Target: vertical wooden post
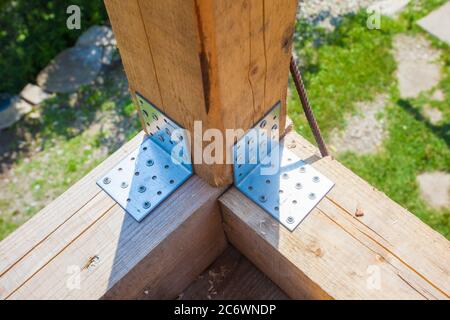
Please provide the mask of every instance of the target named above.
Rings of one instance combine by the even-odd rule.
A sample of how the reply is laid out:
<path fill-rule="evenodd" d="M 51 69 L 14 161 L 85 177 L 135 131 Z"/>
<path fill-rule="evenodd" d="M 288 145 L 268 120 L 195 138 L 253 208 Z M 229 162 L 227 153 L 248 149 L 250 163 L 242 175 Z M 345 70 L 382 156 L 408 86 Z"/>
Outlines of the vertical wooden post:
<path fill-rule="evenodd" d="M 202 121 L 203 130 L 215 128 L 223 132 L 227 129 L 248 129 L 281 99 L 282 106 L 281 128 L 284 128 L 286 95 L 291 47 L 297 4 L 295 0 L 105 0 L 107 9 L 128 78 L 132 94 L 138 92 L 153 103 L 171 118 L 190 131 L 193 138 L 194 121 Z M 232 166 L 224 164 L 194 164 L 195 172 L 215 187 L 232 183 Z M 231 148 L 235 141 L 226 141 L 224 145 L 225 151 Z"/>

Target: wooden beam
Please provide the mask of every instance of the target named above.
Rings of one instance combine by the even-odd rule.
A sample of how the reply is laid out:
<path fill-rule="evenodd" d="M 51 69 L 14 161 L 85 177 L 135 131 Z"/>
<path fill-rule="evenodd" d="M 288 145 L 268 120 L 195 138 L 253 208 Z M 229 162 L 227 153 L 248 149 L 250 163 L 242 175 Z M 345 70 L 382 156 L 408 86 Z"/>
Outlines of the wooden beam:
<path fill-rule="evenodd" d="M 183 300 L 281 300 L 285 300 L 289 298 L 266 276 L 247 259 L 230 245 L 218 259 L 206 270 L 185 290 L 181 294 L 178 299 Z M 146 298 L 145 294 L 142 298 Z"/>
<path fill-rule="evenodd" d="M 297 4 L 297 0 L 233 0 L 165 0 L 105 0 L 108 12 L 132 91 L 141 93 L 170 117 L 194 134 L 194 120 L 202 121 L 203 130 L 214 128 L 222 132 L 226 129 L 248 129 L 273 106 L 281 100 L 283 109 L 280 127 L 284 128 L 285 103 L 291 47 Z M 232 165 L 220 164 L 195 164 L 196 173 L 215 187 L 232 183 Z M 224 144 L 224 156 L 234 143 L 232 139 Z M 203 143 L 198 135 L 194 142 L 205 146 L 209 141 Z"/>
<path fill-rule="evenodd" d="M 175 298 L 209 265 L 219 256 L 226 246 L 216 199 L 225 189 L 211 187 L 196 176 L 191 178 L 149 216 L 140 223 L 135 221 L 94 183 L 122 158 L 141 143 L 144 135 L 140 134 L 128 143 L 60 197 L 0 243 L 0 297 L 4 299 L 65 299 L 134 298 L 142 295 L 144 288 L 150 287 L 147 297 L 160 298 Z"/>
<path fill-rule="evenodd" d="M 316 148 L 295 133 L 289 133 L 283 141 L 295 152 L 336 183 L 332 190 L 292 234 L 236 189 L 229 190 L 220 199 L 223 215 L 225 232 L 230 242 L 246 256 L 292 298 L 337 299 L 450 299 L 450 243 L 442 236 L 424 224 L 419 219 L 378 191 L 335 160 L 329 157 L 321 159 Z M 362 217 L 355 217 L 356 210 L 365 213 Z"/>

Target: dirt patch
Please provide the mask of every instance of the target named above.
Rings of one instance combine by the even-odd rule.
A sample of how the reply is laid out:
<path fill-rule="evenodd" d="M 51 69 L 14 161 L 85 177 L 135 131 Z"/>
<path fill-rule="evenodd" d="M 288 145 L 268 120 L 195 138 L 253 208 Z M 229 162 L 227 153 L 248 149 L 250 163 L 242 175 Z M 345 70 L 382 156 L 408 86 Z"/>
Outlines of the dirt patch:
<path fill-rule="evenodd" d="M 429 172 L 420 174 L 417 178 L 422 198 L 432 207 L 438 209 L 450 208 L 450 174 L 445 172 Z"/>
<path fill-rule="evenodd" d="M 399 83 L 400 94 L 402 98 L 416 98 L 421 92 L 428 91 L 438 84 L 441 78 L 441 66 L 438 61 L 440 56 L 440 51 L 432 47 L 428 40 L 421 36 L 412 36 L 401 34 L 395 37 L 394 42 L 394 55 L 398 65 L 397 72 L 397 76 Z"/>
<path fill-rule="evenodd" d="M 445 95 L 443 91 L 439 89 L 437 90 L 433 93 L 433 94 L 431 98 L 432 99 L 436 101 L 444 101 L 445 99 Z"/>
<path fill-rule="evenodd" d="M 430 107 L 429 105 L 428 105 L 424 107 L 423 114 L 429 119 L 430 123 L 435 124 L 439 123 L 443 118 L 443 114 L 442 113 L 439 109 Z"/>
<path fill-rule="evenodd" d="M 370 102 L 358 103 L 356 107 L 358 111 L 357 114 L 346 119 L 347 126 L 343 132 L 333 131 L 331 137 L 331 146 L 338 152 L 350 151 L 360 154 L 368 154 L 376 152 L 382 143 L 386 135 L 385 122 L 381 116 L 387 101 L 387 95 L 378 95 L 374 101 Z"/>

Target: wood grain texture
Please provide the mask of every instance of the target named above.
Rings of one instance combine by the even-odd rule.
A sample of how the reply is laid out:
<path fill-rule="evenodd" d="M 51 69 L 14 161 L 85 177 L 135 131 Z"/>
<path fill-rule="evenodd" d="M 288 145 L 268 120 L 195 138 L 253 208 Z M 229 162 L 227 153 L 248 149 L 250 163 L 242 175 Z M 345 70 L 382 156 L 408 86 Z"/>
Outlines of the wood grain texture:
<path fill-rule="evenodd" d="M 229 300 L 283 300 L 289 298 L 274 283 L 233 247 L 229 246 L 222 255 L 218 257 L 216 261 L 192 283 L 189 286 L 179 297 L 180 300 L 220 300 L 224 299 Z"/>
<path fill-rule="evenodd" d="M 132 91 L 138 91 L 153 102 L 171 118 L 193 133 L 194 121 L 202 121 L 203 130 L 214 128 L 223 132 L 227 129 L 249 129 L 272 107 L 280 100 L 284 110 L 287 86 L 290 54 L 297 4 L 296 0 L 237 0 L 233 1 L 223 0 L 212 1 L 208 0 L 132 0 L 128 1 L 104 0 L 108 11 Z M 232 166 L 221 162 L 210 164 L 199 163 L 194 166 L 197 174 L 213 185 L 222 186 L 232 183 Z M 223 159 L 234 143 L 234 138 L 223 143 Z M 212 141 L 201 142 L 201 138 L 194 141 L 204 147 Z M 284 112 L 279 127 L 284 128 Z"/>
<path fill-rule="evenodd" d="M 151 285 L 153 289 L 151 296 L 155 298 L 174 298 L 209 265 L 219 256 L 226 246 L 217 199 L 224 189 L 212 187 L 194 175 L 142 222 L 138 223 L 133 219 L 96 185 L 95 181 L 140 143 L 143 137 L 141 133 L 64 194 L 0 244 L 3 272 L 0 277 L 0 293 L 2 298 L 13 299 L 97 299 L 136 298 L 146 285 Z M 73 285 L 79 280 L 80 287 Z M 190 268 L 182 268 L 186 264 Z"/>
<path fill-rule="evenodd" d="M 450 243 L 442 236 L 424 224 L 420 220 L 330 157 L 321 159 L 316 148 L 295 133 L 289 133 L 284 140 L 296 153 L 337 184 L 292 234 L 280 225 L 265 212 L 234 188 L 228 191 L 221 198 L 225 232 L 230 242 L 246 256 L 292 298 L 347 299 L 448 299 L 450 295 Z M 355 217 L 357 208 L 365 213 L 362 217 Z M 379 288 L 375 279 L 379 276 Z"/>

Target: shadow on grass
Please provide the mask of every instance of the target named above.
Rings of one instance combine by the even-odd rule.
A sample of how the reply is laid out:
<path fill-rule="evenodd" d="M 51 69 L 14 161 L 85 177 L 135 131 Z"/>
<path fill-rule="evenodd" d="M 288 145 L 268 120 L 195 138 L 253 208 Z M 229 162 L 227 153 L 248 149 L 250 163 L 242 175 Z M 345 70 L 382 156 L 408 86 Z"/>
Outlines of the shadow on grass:
<path fill-rule="evenodd" d="M 419 110 L 413 107 L 410 102 L 404 99 L 400 99 L 396 102 L 401 108 L 410 114 L 418 121 L 424 123 L 427 128 L 437 137 L 444 140 L 446 144 L 450 147 L 450 124 L 446 123 L 441 125 L 436 125 L 432 124 L 429 120 L 422 115 Z"/>

